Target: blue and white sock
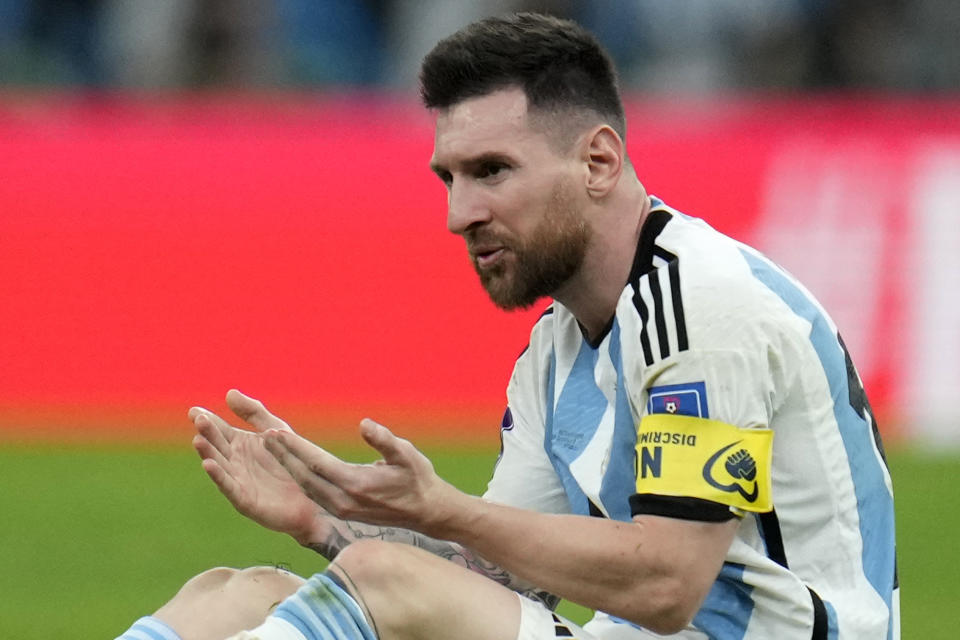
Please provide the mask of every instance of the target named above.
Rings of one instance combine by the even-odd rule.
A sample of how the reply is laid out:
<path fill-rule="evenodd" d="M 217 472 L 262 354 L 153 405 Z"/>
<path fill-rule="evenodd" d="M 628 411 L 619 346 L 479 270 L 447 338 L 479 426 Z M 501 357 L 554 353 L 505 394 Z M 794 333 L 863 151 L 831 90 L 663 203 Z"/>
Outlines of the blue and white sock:
<path fill-rule="evenodd" d="M 377 640 L 377 636 L 364 616 L 360 606 L 337 579 L 322 572 L 314 575 L 292 595 L 282 602 L 261 626 L 241 633 L 229 640 Z"/>
<path fill-rule="evenodd" d="M 129 629 L 115 640 L 182 640 L 179 636 L 173 629 L 163 622 L 151 616 L 145 616 L 136 621 Z"/>

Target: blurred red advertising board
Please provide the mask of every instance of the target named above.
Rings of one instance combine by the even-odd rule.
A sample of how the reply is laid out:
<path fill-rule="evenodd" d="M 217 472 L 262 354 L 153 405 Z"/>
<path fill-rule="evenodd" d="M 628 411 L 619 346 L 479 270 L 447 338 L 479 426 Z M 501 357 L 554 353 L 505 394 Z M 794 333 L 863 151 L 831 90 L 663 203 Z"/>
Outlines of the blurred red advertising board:
<path fill-rule="evenodd" d="M 427 168 L 432 146 L 432 121 L 415 103 L 384 96 L 160 97 L 0 96 L 0 405 L 7 428 L 35 409 L 76 416 L 136 410 L 180 411 L 195 403 L 218 404 L 226 388 L 236 386 L 277 404 L 311 411 L 360 412 L 392 407 L 416 416 L 470 414 L 494 429 L 507 377 L 537 312 L 501 314 L 487 301 L 466 259 L 461 240 L 445 231 L 445 190 Z M 630 156 L 644 184 L 668 203 L 766 251 L 800 277 L 833 313 L 881 415 L 937 422 L 956 414 L 937 394 L 960 381 L 939 359 L 960 357 L 957 265 L 960 248 L 955 216 L 960 210 L 960 101 L 865 98 L 634 100 L 628 108 Z"/>

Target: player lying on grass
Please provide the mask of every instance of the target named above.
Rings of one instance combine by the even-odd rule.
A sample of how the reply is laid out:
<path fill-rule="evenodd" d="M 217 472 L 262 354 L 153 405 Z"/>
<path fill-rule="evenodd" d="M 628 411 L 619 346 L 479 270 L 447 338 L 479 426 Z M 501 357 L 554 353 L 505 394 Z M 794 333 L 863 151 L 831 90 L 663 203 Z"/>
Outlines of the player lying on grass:
<path fill-rule="evenodd" d="M 891 489 L 869 404 L 835 326 L 809 293 L 762 255 L 647 194 L 626 154 L 624 115 L 611 62 L 589 34 L 572 22 L 525 14 L 477 22 L 438 44 L 424 60 L 421 75 L 424 103 L 437 114 L 432 168 L 448 189 L 448 228 L 465 239 L 471 259 L 491 300 L 504 309 L 527 307 L 546 295 L 554 300 L 532 329 L 529 347 L 517 360 L 507 391 L 502 454 L 484 497 L 467 496 L 438 478 L 425 456 L 378 424 L 364 420 L 360 434 L 383 458 L 370 465 L 350 465 L 300 437 L 256 401 L 230 392 L 228 406 L 255 430 L 240 430 L 204 409 L 191 409 L 204 469 L 238 510 L 262 525 L 288 534 L 332 560 L 328 570 L 307 580 L 272 570 L 215 570 L 197 577 L 153 616 L 141 620 L 124 638 L 332 638 L 524 640 L 563 637 L 615 640 L 674 634 L 679 638 L 896 638 L 899 633 Z M 551 613 L 558 596 L 598 610 L 583 629 Z"/>

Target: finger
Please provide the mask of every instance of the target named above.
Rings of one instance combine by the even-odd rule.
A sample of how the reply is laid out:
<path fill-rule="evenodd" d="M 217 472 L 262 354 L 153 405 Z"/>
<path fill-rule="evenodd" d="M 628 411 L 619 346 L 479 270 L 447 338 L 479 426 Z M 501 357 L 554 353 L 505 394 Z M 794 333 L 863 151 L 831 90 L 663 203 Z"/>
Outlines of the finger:
<path fill-rule="evenodd" d="M 292 430 L 286 422 L 269 412 L 261 402 L 244 394 L 236 389 L 232 389 L 227 392 L 226 399 L 227 405 L 235 414 L 260 432 L 270 429 L 287 430 Z"/>
<path fill-rule="evenodd" d="M 194 436 L 192 443 L 193 446 L 203 460 L 209 459 L 213 461 L 221 467 L 225 467 L 229 465 L 229 461 L 207 438 L 200 434 Z"/>
<path fill-rule="evenodd" d="M 232 504 L 236 504 L 239 499 L 239 485 L 217 462 L 212 459 L 203 459 L 202 466 L 204 470 L 214 483 L 218 489 Z"/>
<path fill-rule="evenodd" d="M 298 454 L 291 449 L 292 441 L 304 440 L 293 432 L 273 431 L 264 432 L 264 442 L 267 449 L 313 501 L 336 515 L 345 493 L 335 483 L 331 482 L 323 475 L 321 467 L 305 460 L 302 454 Z M 342 464 L 338 459 L 306 440 L 305 442 L 317 451 L 310 451 L 311 456 L 320 452 Z"/>
<path fill-rule="evenodd" d="M 225 458 L 231 458 L 232 452 L 230 443 L 225 432 L 233 428 L 221 429 L 212 418 L 212 414 L 199 414 L 194 420 L 194 424 L 199 434 L 222 454 Z"/>
<path fill-rule="evenodd" d="M 338 479 L 343 477 L 354 465 L 345 462 L 319 446 L 291 431 L 271 431 L 265 433 L 268 449 L 271 444 L 275 447 L 274 454 L 278 452 L 300 460 L 309 470 L 313 474 L 317 475 L 330 482 L 339 485 Z"/>
<path fill-rule="evenodd" d="M 198 416 L 203 415 L 207 415 L 213 417 L 219 417 L 215 413 L 203 407 L 197 406 L 192 406 L 188 411 L 188 416 L 191 420 L 195 420 Z"/>
<path fill-rule="evenodd" d="M 385 426 L 365 417 L 360 424 L 360 433 L 365 441 L 382 455 L 384 461 L 389 464 L 398 464 L 408 459 L 403 450 L 407 441 L 396 436 Z"/>
<path fill-rule="evenodd" d="M 238 430 L 225 420 L 215 413 L 204 408 L 200 407 L 192 407 L 188 414 L 194 421 L 196 426 L 198 418 L 204 417 L 208 419 L 213 427 L 220 431 L 222 437 L 228 442 L 232 442 L 236 432 Z"/>

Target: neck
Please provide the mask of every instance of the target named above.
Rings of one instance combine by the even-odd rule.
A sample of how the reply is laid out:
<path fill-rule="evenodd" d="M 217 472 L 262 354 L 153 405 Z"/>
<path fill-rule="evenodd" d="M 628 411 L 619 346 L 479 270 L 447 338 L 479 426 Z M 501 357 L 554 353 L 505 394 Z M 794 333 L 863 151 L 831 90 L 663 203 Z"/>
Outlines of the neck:
<path fill-rule="evenodd" d="M 595 340 L 607 327 L 615 312 L 616 307 L 631 270 L 641 229 L 651 205 L 643 186 L 637 181 L 635 192 L 624 198 L 619 207 L 607 202 L 594 218 L 593 235 L 582 266 L 577 275 L 554 293 L 553 298 L 571 311 L 585 331 L 589 340 Z"/>

